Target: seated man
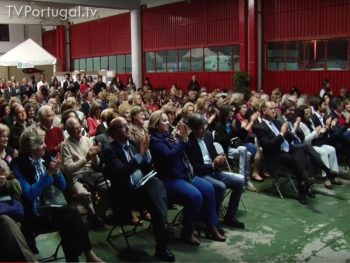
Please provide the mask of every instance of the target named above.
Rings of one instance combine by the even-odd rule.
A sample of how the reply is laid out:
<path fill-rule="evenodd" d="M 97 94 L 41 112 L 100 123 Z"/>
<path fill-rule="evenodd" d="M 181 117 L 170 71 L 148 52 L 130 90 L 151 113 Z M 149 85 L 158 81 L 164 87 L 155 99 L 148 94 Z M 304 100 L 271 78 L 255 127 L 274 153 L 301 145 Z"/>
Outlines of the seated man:
<path fill-rule="evenodd" d="M 194 169 L 194 174 L 201 176 L 213 184 L 216 193 L 217 207 L 217 212 L 224 199 L 226 187 L 233 189 L 230 198 L 227 212 L 224 218 L 224 224 L 234 227 L 241 228 L 245 227 L 244 223 L 239 222 L 236 218 L 236 214 L 238 207 L 241 195 L 243 191 L 245 183 L 243 175 L 220 171 L 218 170 L 225 163 L 225 157 L 222 155 L 218 155 L 215 149 L 211 133 L 206 132 L 206 121 L 202 115 L 195 113 L 188 118 L 188 125 L 192 131 L 189 137 L 189 141 L 187 145 L 186 151 L 190 161 Z"/>
<path fill-rule="evenodd" d="M 334 173 L 330 169 L 325 166 L 320 157 L 310 145 L 305 144 L 301 144 L 299 140 L 292 131 L 289 130 L 290 124 L 288 121 L 282 123 L 274 119 L 275 115 L 275 106 L 271 101 L 262 103 L 261 108 L 262 120 L 254 129 L 258 139 L 259 143 L 263 150 L 264 158 L 264 167 L 267 172 L 274 173 L 279 169 L 288 168 L 292 170 L 297 182 L 299 191 L 299 195 L 298 199 L 300 203 L 305 204 L 307 203 L 306 194 L 313 198 L 316 196 L 307 181 L 309 175 L 309 160 L 314 161 L 314 165 L 325 171 L 328 178 L 334 177 Z"/>
<path fill-rule="evenodd" d="M 113 141 L 103 152 L 103 156 L 105 164 L 104 171 L 105 175 L 111 180 L 112 207 L 115 218 L 118 223 L 126 224 L 130 223 L 131 219 L 132 209 L 145 209 L 150 212 L 156 241 L 156 251 L 155 256 L 167 261 L 171 262 L 175 261 L 175 257 L 167 247 L 166 242 L 167 201 L 167 195 L 163 184 L 158 178 L 154 177 L 150 178 L 142 187 L 135 187 L 144 174 L 152 169 L 150 152 L 148 151 L 149 140 L 148 136 L 144 136 L 137 146 L 130 141 L 131 134 L 126 119 L 119 117 L 113 119 L 108 128 L 108 132 Z"/>
<path fill-rule="evenodd" d="M 99 183 L 102 176 L 101 172 L 95 172 L 94 167 L 96 170 L 99 166 L 99 160 L 98 155 L 100 151 L 100 146 L 93 145 L 92 141 L 88 138 L 82 135 L 80 122 L 77 118 L 71 117 L 66 121 L 66 126 L 69 136 L 64 142 L 62 148 L 62 154 L 63 164 L 62 168 L 64 172 L 69 179 L 73 196 L 77 196 L 79 200 L 86 209 L 88 214 L 87 218 L 92 228 L 96 228 L 103 227 L 103 224 L 96 215 L 91 198 L 91 194 L 85 186 L 104 191 L 106 187 L 104 183 Z"/>

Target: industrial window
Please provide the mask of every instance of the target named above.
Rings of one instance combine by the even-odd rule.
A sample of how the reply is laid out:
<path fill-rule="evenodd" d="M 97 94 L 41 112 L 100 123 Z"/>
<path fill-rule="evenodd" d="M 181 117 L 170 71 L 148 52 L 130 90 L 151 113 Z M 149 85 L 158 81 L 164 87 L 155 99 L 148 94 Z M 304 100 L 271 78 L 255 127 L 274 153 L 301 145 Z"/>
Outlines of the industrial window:
<path fill-rule="evenodd" d="M 156 63 L 156 72 L 166 72 L 166 60 L 167 62 L 166 55 L 166 51 L 158 51 L 155 53 Z"/>
<path fill-rule="evenodd" d="M 146 52 L 145 54 L 146 68 L 146 72 L 150 72 L 151 73 L 155 72 L 155 52 Z"/>
<path fill-rule="evenodd" d="M 85 58 L 81 58 L 83 59 L 80 59 L 79 65 L 80 63 L 79 68 L 81 70 L 85 70 L 86 68 L 86 62 Z"/>
<path fill-rule="evenodd" d="M 86 58 L 86 71 L 88 72 L 92 72 L 94 70 L 93 67 L 93 59 L 91 58 Z"/>
<path fill-rule="evenodd" d="M 208 72 L 213 71 L 217 71 L 219 70 L 218 61 L 218 48 L 213 47 L 211 48 L 205 48 L 204 51 L 204 70 Z M 232 51 L 231 52 L 232 54 Z"/>
<path fill-rule="evenodd" d="M 7 24 L 0 24 L 0 41 L 10 41 L 9 32 L 9 25 Z"/>
<path fill-rule="evenodd" d="M 204 55 L 203 52 L 203 48 L 193 48 L 190 53 L 191 55 L 191 71 L 203 71 L 203 59 Z M 189 52 L 183 56 L 187 58 L 185 59 L 188 59 Z"/>
<path fill-rule="evenodd" d="M 298 41 L 296 42 L 287 42 L 285 46 L 285 69 L 288 70 L 301 70 L 304 68 L 303 61 L 304 55 L 304 51 L 303 42 Z"/>
<path fill-rule="evenodd" d="M 330 70 L 344 70 L 348 69 L 348 39 L 336 39 L 332 40 L 327 41 L 327 69 Z"/>
<path fill-rule="evenodd" d="M 131 73 L 132 71 L 132 65 L 131 58 L 131 54 L 127 54 L 126 56 L 125 54 L 125 73 Z"/>
<path fill-rule="evenodd" d="M 167 51 L 167 71 L 170 72 L 177 72 L 178 70 L 178 57 L 177 50 L 170 50 L 172 51 Z"/>
<path fill-rule="evenodd" d="M 349 69 L 349 39 L 343 38 L 345 39 L 331 39 L 285 42 L 277 42 L 267 43 L 267 49 L 266 53 L 267 61 L 266 67 L 270 70 L 345 70 Z"/>
<path fill-rule="evenodd" d="M 75 70 L 79 70 L 80 68 L 80 63 L 79 59 L 74 59 L 73 62 L 74 67 L 73 65 L 74 69 Z"/>
<path fill-rule="evenodd" d="M 93 70 L 95 71 L 99 71 L 101 68 L 101 63 L 100 65 L 101 60 L 100 57 L 94 57 L 93 60 Z"/>
<path fill-rule="evenodd" d="M 108 59 L 108 69 L 113 71 L 116 72 L 117 72 L 117 65 L 116 56 L 109 56 Z"/>
<path fill-rule="evenodd" d="M 102 57 L 101 58 L 100 62 L 101 64 L 101 70 L 108 70 L 108 56 L 104 56 Z"/>
<path fill-rule="evenodd" d="M 310 42 L 306 42 L 305 49 L 305 68 L 309 70 L 325 70 L 326 63 L 325 54 L 325 42 L 321 40 L 315 40 Z"/>
<path fill-rule="evenodd" d="M 239 46 L 225 46 L 221 47 L 200 48 L 186 49 L 149 52 L 145 52 L 145 60 L 146 72 L 150 73 L 159 72 L 184 72 L 193 71 L 198 72 L 205 71 L 209 72 L 222 71 L 227 71 L 240 70 L 239 57 Z"/>
<path fill-rule="evenodd" d="M 268 43 L 267 52 L 267 68 L 270 70 L 283 70 L 285 69 L 284 62 L 284 43 L 278 43 L 272 42 L 274 43 Z"/>
<path fill-rule="evenodd" d="M 240 51 L 239 46 L 234 46 L 233 49 L 233 57 L 234 71 L 240 71 Z"/>
<path fill-rule="evenodd" d="M 178 51 L 179 65 L 178 64 L 179 70 L 180 72 L 189 71 L 190 71 L 190 49 L 183 49 Z"/>
<path fill-rule="evenodd" d="M 118 55 L 117 58 L 117 73 L 122 74 L 126 73 L 125 72 L 125 55 Z"/>

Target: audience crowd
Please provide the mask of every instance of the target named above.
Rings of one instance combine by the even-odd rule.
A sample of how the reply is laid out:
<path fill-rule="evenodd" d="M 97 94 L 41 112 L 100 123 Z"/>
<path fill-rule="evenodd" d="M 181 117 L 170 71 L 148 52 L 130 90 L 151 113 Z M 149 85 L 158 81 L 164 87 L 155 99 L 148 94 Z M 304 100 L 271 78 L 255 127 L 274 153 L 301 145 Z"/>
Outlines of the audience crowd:
<path fill-rule="evenodd" d="M 39 252 L 34 239 L 42 233 L 58 231 L 61 237 L 61 243 L 67 261 L 78 261 L 80 255 L 84 253 L 88 262 L 98 262 L 102 261 L 93 251 L 87 228 L 102 229 L 108 224 L 128 224 L 138 226 L 150 219 L 156 243 L 155 256 L 165 261 L 173 262 L 176 256 L 167 248 L 168 210 L 177 204 L 183 207 L 181 240 L 188 245 L 200 246 L 200 240 L 195 230 L 204 227 L 206 237 L 218 242 L 226 242 L 224 226 L 244 229 L 246 224 L 239 221 L 236 213 L 244 190 L 257 191 L 256 183 L 281 175 L 278 171 L 287 170 L 296 184 L 298 192 L 297 200 L 303 205 L 316 196 L 311 184 L 311 177 L 320 180 L 328 190 L 342 183 L 338 179 L 340 165 L 350 166 L 350 93 L 343 87 L 338 96 L 334 96 L 329 81 L 325 79 L 318 95 L 302 94 L 296 86 L 284 95 L 278 87 L 269 95 L 261 91 L 251 91 L 248 97 L 234 91 L 208 90 L 193 76 L 185 93 L 174 84 L 168 89 L 154 89 L 148 77 L 142 87 L 136 87 L 131 76 L 125 85 L 117 76 L 108 86 L 99 75 L 97 82 L 83 72 L 76 75 L 74 81 L 68 72 L 61 83 L 53 76 L 48 82 L 43 74 L 37 82 L 34 77 L 17 81 L 15 77 L 0 80 L 0 238 L 7 247 L 0 250 L 0 261 L 35 261 L 34 255 Z M 221 223 L 219 216 L 227 188 L 231 191 L 227 210 Z M 56 205 L 57 200 L 46 200 L 49 190 L 64 194 L 64 198 Z M 77 205 L 84 206 L 87 218 L 79 212 Z"/>

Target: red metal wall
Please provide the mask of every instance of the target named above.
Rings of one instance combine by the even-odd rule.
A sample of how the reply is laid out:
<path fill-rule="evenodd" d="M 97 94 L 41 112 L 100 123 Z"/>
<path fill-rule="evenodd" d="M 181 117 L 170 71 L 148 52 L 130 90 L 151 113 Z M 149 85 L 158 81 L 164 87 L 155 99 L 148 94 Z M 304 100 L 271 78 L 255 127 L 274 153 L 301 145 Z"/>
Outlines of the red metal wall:
<path fill-rule="evenodd" d="M 59 70 L 65 71 L 66 69 L 66 42 L 65 27 L 63 26 L 57 26 L 55 30 L 53 30 L 47 31 L 42 34 L 42 46 L 50 53 L 58 59 L 61 69 Z"/>
<path fill-rule="evenodd" d="M 55 34 L 56 30 L 49 30 L 51 31 L 47 31 L 43 32 L 42 37 L 42 45 L 44 49 L 48 51 L 51 55 L 56 56 L 55 38 Z"/>
<path fill-rule="evenodd" d="M 71 59 L 78 58 L 101 56 L 116 54 L 131 53 L 130 28 L 130 13 L 119 15 L 74 25 L 70 27 Z"/>
<path fill-rule="evenodd" d="M 142 13 L 142 33 L 143 51 L 167 50 L 196 47 L 218 46 L 240 44 L 239 33 L 239 29 L 238 0 L 193 0 L 189 3 L 186 1 L 143 10 Z M 158 73 L 148 73 L 144 72 L 144 76 L 149 76 L 154 87 L 165 87 L 169 88 L 172 83 L 176 83 L 181 88 L 186 89 L 192 75 L 195 74 L 199 82 L 210 89 L 217 87 L 224 88 L 232 88 L 232 80 L 233 72 L 215 72 Z"/>
<path fill-rule="evenodd" d="M 263 23 L 264 41 L 298 40 L 330 38 L 346 36 L 350 37 L 350 1 L 346 0 L 264 0 Z M 264 70 L 264 85 L 265 90 L 270 91 L 274 88 L 279 87 L 288 92 L 293 85 L 300 87 L 305 92 L 312 94 L 317 94 L 321 84 L 322 80 L 326 78 L 330 79 L 333 89 L 336 93 L 341 86 L 349 86 L 350 75 L 350 71 L 320 71 L 316 72 L 310 71 L 297 71 L 277 72 Z"/>

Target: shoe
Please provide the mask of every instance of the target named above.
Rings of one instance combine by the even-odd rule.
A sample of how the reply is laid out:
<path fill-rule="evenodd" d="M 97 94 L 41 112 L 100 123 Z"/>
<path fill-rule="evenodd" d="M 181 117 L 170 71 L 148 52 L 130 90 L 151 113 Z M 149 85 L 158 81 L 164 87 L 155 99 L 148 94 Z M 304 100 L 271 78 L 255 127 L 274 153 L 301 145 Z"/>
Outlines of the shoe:
<path fill-rule="evenodd" d="M 224 242 L 226 241 L 226 237 L 225 236 L 220 234 L 216 226 L 214 226 L 212 227 L 207 229 L 206 232 L 206 237 L 211 239 L 215 241 Z"/>
<path fill-rule="evenodd" d="M 200 242 L 193 234 L 188 237 L 182 236 L 182 238 L 181 238 L 184 243 L 194 246 L 200 246 Z"/>
<path fill-rule="evenodd" d="M 221 227 L 223 226 L 218 225 L 217 228 L 218 232 L 222 235 L 224 236 L 225 234 L 225 232 L 223 228 Z"/>
<path fill-rule="evenodd" d="M 264 177 L 263 179 L 258 173 L 253 173 L 251 176 L 251 178 L 253 181 L 262 182 L 264 181 Z"/>
<path fill-rule="evenodd" d="M 301 204 L 306 205 L 307 203 L 307 199 L 305 194 L 299 194 L 298 200 Z"/>
<path fill-rule="evenodd" d="M 224 218 L 223 224 L 224 224 L 228 226 L 236 228 L 243 229 L 245 228 L 245 224 L 241 222 L 240 222 L 236 219 L 234 219 Z"/>
<path fill-rule="evenodd" d="M 177 207 L 175 203 L 168 203 L 168 210 L 177 210 Z"/>
<path fill-rule="evenodd" d="M 330 180 L 328 179 L 326 179 L 326 181 L 324 183 L 325 188 L 330 189 L 332 189 L 332 184 Z"/>
<path fill-rule="evenodd" d="M 246 188 L 246 189 L 250 191 L 255 192 L 257 191 L 257 189 L 251 181 L 248 181 Z"/>
<path fill-rule="evenodd" d="M 150 222 L 152 218 L 151 219 L 151 215 L 148 211 L 144 210 L 146 211 L 142 211 L 140 217 L 142 219 Z"/>
<path fill-rule="evenodd" d="M 87 216 L 87 220 L 89 223 L 91 229 L 96 230 L 100 230 L 105 228 L 104 222 L 95 215 L 90 215 L 92 216 Z"/>
<path fill-rule="evenodd" d="M 332 184 L 337 185 L 342 185 L 343 183 L 341 181 L 337 180 L 334 178 L 330 180 Z"/>
<path fill-rule="evenodd" d="M 311 189 L 313 188 L 309 187 L 306 189 L 306 193 L 309 197 L 314 198 L 316 197 L 315 192 Z"/>
<path fill-rule="evenodd" d="M 156 248 L 155 257 L 157 257 L 162 260 L 169 262 L 174 262 L 175 260 L 175 255 L 171 252 L 169 248 L 166 247 L 162 249 L 157 249 Z"/>
<path fill-rule="evenodd" d="M 28 245 L 30 249 L 33 254 L 39 254 L 39 251 L 36 245 L 35 244 L 29 245 L 29 242 Z"/>

